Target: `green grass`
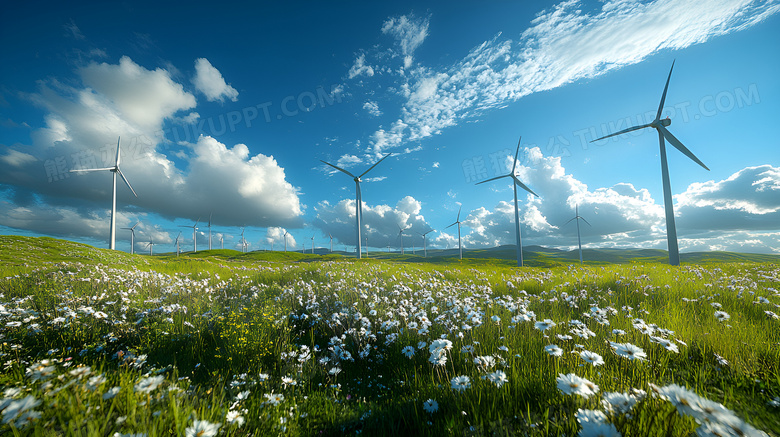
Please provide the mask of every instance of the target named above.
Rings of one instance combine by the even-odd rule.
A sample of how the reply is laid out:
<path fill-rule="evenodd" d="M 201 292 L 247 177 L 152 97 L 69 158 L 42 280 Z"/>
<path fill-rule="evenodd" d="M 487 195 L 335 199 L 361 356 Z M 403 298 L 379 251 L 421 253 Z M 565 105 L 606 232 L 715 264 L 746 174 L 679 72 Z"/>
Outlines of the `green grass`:
<path fill-rule="evenodd" d="M 536 252 L 528 261 L 544 267 L 513 268 L 511 259 L 497 259 L 475 250 L 462 262 L 430 252 L 428 257 L 386 254 L 358 261 L 338 255 L 216 250 L 181 254 L 131 255 L 53 239 L 2 236 L 0 240 L 0 341 L 3 421 L 0 435 L 182 435 L 200 419 L 217 425 L 229 435 L 576 435 L 582 427 L 575 415 L 579 409 L 606 410 L 602 401 L 608 392 L 628 393 L 636 389 L 648 392 L 627 414 L 609 413 L 606 420 L 624 435 L 685 436 L 701 425 L 652 390 L 673 384 L 689 388 L 688 399 L 708 398 L 754 427 L 778 436 L 780 409 L 769 404 L 780 395 L 780 322 L 765 311 L 778 312 L 780 266 L 771 262 L 690 261 L 680 268 L 648 262 L 578 266 L 561 260 L 557 252 Z M 557 375 L 574 373 L 599 387 L 593 396 L 567 395 L 557 389 Z M 630 361 L 613 351 L 608 341 L 634 344 L 648 354 L 645 361 Z M 430 344 L 443 337 L 452 343 L 441 365 L 431 364 Z M 513 320 L 523 315 L 532 320 L 552 319 L 557 325 L 542 333 L 531 321 Z M 583 349 L 599 354 L 605 363 L 595 368 L 579 357 Z M 471 386 L 460 392 L 450 387 L 453 377 L 469 376 Z M 572 332 L 572 320 L 579 320 L 592 336 L 583 339 Z M 499 370 L 507 376 L 501 388 L 484 377 Z M 563 350 L 560 357 L 550 356 L 543 348 L 554 343 Z M 676 354 L 657 343 L 659 337 L 669 340 L 680 350 Z M 475 357 L 489 357 L 495 363 L 488 369 L 475 364 Z M 438 403 L 437 412 L 427 413 L 422 404 L 430 398 Z M 728 313 L 728 320 L 718 321 L 715 311 Z M 415 348 L 410 359 L 404 354 L 407 345 Z"/>

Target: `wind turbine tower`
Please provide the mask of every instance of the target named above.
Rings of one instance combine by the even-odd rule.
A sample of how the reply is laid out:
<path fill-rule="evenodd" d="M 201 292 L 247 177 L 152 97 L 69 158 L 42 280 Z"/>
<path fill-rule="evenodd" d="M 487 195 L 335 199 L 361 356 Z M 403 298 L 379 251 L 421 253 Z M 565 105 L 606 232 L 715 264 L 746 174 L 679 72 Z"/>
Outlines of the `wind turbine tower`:
<path fill-rule="evenodd" d="M 136 224 L 129 228 L 123 228 L 121 229 L 126 229 L 131 231 L 131 254 L 134 254 L 134 228 L 141 222 L 137 222 Z"/>
<path fill-rule="evenodd" d="M 150 237 L 150 242 L 146 244 L 149 249 L 149 254 L 150 256 L 153 255 L 153 245 L 155 244 L 151 238 Z"/>
<path fill-rule="evenodd" d="M 177 257 L 178 257 L 180 253 L 180 249 L 179 240 L 181 236 L 181 231 L 180 231 L 175 240 L 176 250 Z"/>
<path fill-rule="evenodd" d="M 458 230 L 459 253 L 459 259 L 463 260 L 462 259 L 462 254 L 461 233 L 461 220 L 460 222 L 459 217 L 462 207 L 462 205 L 459 209 L 459 211 L 455 222 L 444 228 L 445 229 L 446 229 L 457 224 Z"/>
<path fill-rule="evenodd" d="M 334 252 L 333 251 L 333 238 L 331 234 L 329 232 L 330 244 L 330 253 Z"/>
<path fill-rule="evenodd" d="M 118 173 L 136 197 L 138 197 L 129 182 L 121 171 L 119 166 L 120 162 L 120 140 L 118 137 L 115 165 L 112 167 L 92 169 L 74 169 L 69 172 L 83 172 L 106 171 L 111 171 L 113 175 L 112 190 L 112 206 L 110 224 L 110 228 L 109 249 L 114 250 L 115 248 L 116 201 L 116 176 Z"/>
<path fill-rule="evenodd" d="M 197 241 L 196 237 L 197 235 L 196 233 L 198 228 L 197 227 L 198 221 L 199 223 L 199 218 L 198 218 L 195 223 L 195 224 L 191 226 L 187 225 L 179 225 L 179 227 L 191 227 L 193 230 L 193 234 L 194 252 L 197 252 Z"/>
<path fill-rule="evenodd" d="M 675 220 L 674 221 L 673 201 L 670 183 L 665 143 L 664 138 L 674 147 L 705 169 L 709 171 L 709 168 L 701 161 L 675 137 L 671 133 L 667 128 L 671 123 L 670 118 L 660 119 L 663 108 L 674 64 L 673 62 L 665 85 L 655 119 L 651 123 L 643 125 L 631 127 L 615 133 L 593 140 L 592 142 L 648 127 L 656 129 L 658 133 L 665 209 L 669 260 L 670 265 L 678 266 L 680 262 Z"/>
<path fill-rule="evenodd" d="M 285 230 L 283 237 L 284 237 L 285 248 L 285 252 L 287 252 L 287 239 L 288 231 Z"/>
<path fill-rule="evenodd" d="M 581 241 L 580 232 L 579 220 L 583 220 L 587 225 L 592 226 L 587 221 L 587 220 L 580 216 L 578 212 L 578 205 L 575 205 L 575 217 L 566 222 L 564 226 L 574 220 L 576 220 L 577 232 L 578 238 L 579 256 L 581 266 L 583 261 Z"/>
<path fill-rule="evenodd" d="M 424 243 L 424 257 L 427 258 L 427 254 L 426 235 L 429 233 L 435 231 L 432 229 L 428 231 L 424 232 L 426 233 L 421 233 L 417 232 L 423 237 Z"/>
<path fill-rule="evenodd" d="M 513 181 L 514 197 L 514 204 L 516 239 L 517 261 L 519 267 L 523 267 L 523 258 L 521 236 L 519 217 L 519 213 L 517 195 L 517 188 L 518 186 L 522 188 L 537 197 L 540 197 L 524 184 L 516 177 L 515 172 L 517 164 L 517 157 L 519 152 L 521 137 L 518 142 L 516 153 L 513 163 L 512 171 L 508 174 L 496 177 L 477 183 L 477 185 L 487 182 L 507 177 L 511 178 Z"/>
<path fill-rule="evenodd" d="M 356 237 L 357 245 L 356 254 L 357 258 L 361 258 L 362 250 L 361 246 L 362 242 L 361 235 L 362 209 L 362 196 L 360 186 L 361 178 L 385 159 L 392 154 L 389 153 L 374 164 L 367 170 L 358 176 L 356 176 L 344 169 L 337 166 L 321 160 L 320 161 L 352 177 L 356 184 Z"/>
<path fill-rule="evenodd" d="M 212 250 L 212 236 L 211 231 L 212 217 L 213 211 L 209 216 L 208 227 L 207 225 L 209 232 L 209 250 Z"/>

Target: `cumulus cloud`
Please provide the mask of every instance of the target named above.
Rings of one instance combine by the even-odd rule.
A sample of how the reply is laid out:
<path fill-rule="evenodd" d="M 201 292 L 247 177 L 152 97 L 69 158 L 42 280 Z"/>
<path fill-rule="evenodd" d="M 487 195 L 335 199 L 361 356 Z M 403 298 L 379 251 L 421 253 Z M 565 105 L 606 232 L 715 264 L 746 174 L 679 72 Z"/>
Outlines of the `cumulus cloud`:
<path fill-rule="evenodd" d="M 230 85 L 226 83 L 221 73 L 205 58 L 198 58 L 195 63 L 196 74 L 192 81 L 196 88 L 205 95 L 208 101 L 218 101 L 222 102 L 226 98 L 235 102 L 238 98 L 238 91 Z"/>
<path fill-rule="evenodd" d="M 383 205 L 372 206 L 363 202 L 363 224 L 362 234 L 363 238 L 368 238 L 369 247 L 400 247 L 399 228 L 403 229 L 404 241 L 404 246 L 408 248 L 413 244 L 417 247 L 422 247 L 422 238 L 420 234 L 432 229 L 420 213 L 422 208 L 421 203 L 409 195 L 397 202 L 395 206 Z M 314 208 L 317 214 L 314 225 L 326 234 L 330 234 L 341 244 L 356 245 L 355 214 L 355 199 L 344 199 L 333 205 L 326 201 L 321 202 Z"/>
<path fill-rule="evenodd" d="M 288 233 L 285 238 L 286 229 L 279 227 L 269 227 L 266 232 L 265 243 L 270 246 L 275 250 L 283 250 L 286 244 L 286 248 L 296 248 L 297 243 L 293 235 Z"/>
<path fill-rule="evenodd" d="M 590 225 L 580 224 L 584 247 L 634 247 L 666 249 L 667 242 L 663 200 L 653 198 L 646 188 L 639 188 L 629 183 L 618 183 L 611 187 L 590 188 L 566 172 L 559 157 L 545 157 L 537 147 L 526 151 L 529 160 L 517 168 L 517 177 L 542 197 L 536 198 L 523 192 L 519 199 L 521 230 L 524 245 L 541 245 L 572 249 L 576 244 L 576 224 L 568 221 L 575 216 L 575 206 Z M 680 250 L 727 250 L 772 253 L 778 251 L 780 212 L 780 169 L 769 165 L 742 169 L 725 180 L 691 184 L 683 193 L 677 195 L 675 209 Z M 465 247 L 490 247 L 515 243 L 514 211 L 511 184 L 498 180 L 493 182 L 507 197 L 491 209 L 479 208 L 469 212 L 462 223 L 469 228 L 463 238 Z M 452 242 L 450 238 L 441 235 L 439 240 Z"/>
<path fill-rule="evenodd" d="M 231 226 L 300 226 L 302 211 L 297 189 L 287 181 L 284 169 L 272 156 L 250 151 L 246 144 L 226 145 L 205 135 L 192 142 L 182 142 L 184 150 L 169 151 L 158 135 L 166 124 L 192 112 L 196 99 L 162 69 L 148 70 L 124 56 L 117 64 L 93 63 L 76 71 L 83 85 L 68 86 L 57 80 L 42 81 L 38 92 L 26 97 L 45 110 L 44 127 L 32 131 L 32 145 L 17 144 L 0 152 L 0 183 L 18 205 L 38 201 L 61 207 L 101 210 L 111 203 L 111 175 L 107 172 L 79 174 L 68 173 L 69 169 L 107 167 L 114 164 L 117 137 L 121 136 L 122 170 L 138 194 L 136 199 L 121 182 L 117 190 L 118 215 L 127 212 L 151 212 L 167 218 L 186 217 L 194 220 L 214 210 L 215 224 Z M 13 228 L 34 229 L 37 221 L 47 218 L 44 209 L 30 210 L 10 223 Z M 81 213 L 70 216 L 72 220 L 84 222 L 80 229 L 84 236 L 91 236 L 90 214 Z"/>
<path fill-rule="evenodd" d="M 375 117 L 381 116 L 382 112 L 379 108 L 378 103 L 374 101 L 366 101 L 363 106 L 363 110 L 364 109 L 371 115 Z"/>

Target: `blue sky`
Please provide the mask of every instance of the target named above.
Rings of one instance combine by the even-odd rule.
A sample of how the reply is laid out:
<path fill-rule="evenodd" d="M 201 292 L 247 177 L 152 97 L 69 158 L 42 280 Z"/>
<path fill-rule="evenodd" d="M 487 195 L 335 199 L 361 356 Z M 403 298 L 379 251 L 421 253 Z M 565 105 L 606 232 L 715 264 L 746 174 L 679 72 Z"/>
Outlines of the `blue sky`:
<path fill-rule="evenodd" d="M 170 251 L 180 230 L 183 250 L 192 250 L 192 233 L 182 226 L 201 218 L 198 248 L 208 246 L 204 222 L 212 212 L 214 244 L 236 249 L 243 226 L 250 250 L 282 248 L 285 230 L 290 248 L 327 247 L 330 232 L 338 249 L 354 245 L 354 182 L 319 162 L 325 160 L 360 174 L 387 153 L 393 153 L 362 181 L 364 233 L 372 250 L 399 247 L 398 226 L 405 227 L 404 246 L 423 244 L 418 232 L 430 231 L 428 244 L 443 248 L 457 245 L 457 229 L 445 229 L 462 209 L 464 248 L 481 248 L 514 243 L 511 185 L 501 180 L 476 186 L 477 182 L 508 172 L 518 139 L 522 136 L 518 177 L 541 197 L 520 197 L 523 243 L 570 249 L 575 246 L 574 205 L 593 226 L 583 228 L 584 246 L 667 248 L 657 134 L 649 129 L 594 143 L 590 140 L 653 119 L 670 66 L 675 61 L 664 112 L 672 121 L 670 131 L 712 170 L 708 172 L 671 147 L 668 154 L 681 251 L 723 250 L 780 254 L 780 156 L 773 126 L 780 114 L 780 60 L 773 51 L 780 34 L 780 4 L 774 0 L 569 2 L 539 6 L 508 2 L 454 5 L 450 2 L 328 3 L 284 2 L 259 5 L 180 6 L 143 2 L 73 6 L 33 3 L 3 7 L 0 85 L 0 233 L 56 236 L 107 248 L 111 197 L 109 173 L 72 174 L 68 169 L 110 166 L 118 135 L 122 137 L 122 169 L 139 197 L 118 183 L 117 227 L 136 227 L 136 251 L 153 238 L 157 251 Z M 130 250 L 130 232 L 117 230 L 117 249 Z"/>

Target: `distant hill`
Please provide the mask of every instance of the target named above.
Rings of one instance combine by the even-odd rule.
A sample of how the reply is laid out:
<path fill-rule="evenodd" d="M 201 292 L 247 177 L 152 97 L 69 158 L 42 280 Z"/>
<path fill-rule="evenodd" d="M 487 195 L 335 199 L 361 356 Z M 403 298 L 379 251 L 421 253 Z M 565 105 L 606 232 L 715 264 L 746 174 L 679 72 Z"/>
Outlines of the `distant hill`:
<path fill-rule="evenodd" d="M 102 262 L 120 262 L 124 264 L 145 264 L 149 256 L 141 253 L 132 256 L 120 251 L 113 252 L 74 242 L 45 237 L 0 236 L 0 262 L 16 265 L 28 263 L 55 262 L 68 260 L 89 259 Z M 315 248 L 315 255 L 298 251 L 256 251 L 245 253 L 236 250 L 220 249 L 181 253 L 180 258 L 206 258 L 284 262 L 303 262 L 342 259 L 354 259 L 354 252 L 335 251 L 331 254 L 328 248 Z M 631 248 L 627 249 L 583 249 L 583 258 L 586 265 L 599 265 L 633 263 L 667 263 L 668 257 L 666 250 Z M 423 250 L 412 251 L 407 249 L 403 255 L 394 251 L 369 250 L 368 258 L 407 262 L 442 264 L 458 262 L 458 249 L 429 249 L 427 258 L 423 256 Z M 578 250 L 568 251 L 540 246 L 528 246 L 523 249 L 524 265 L 535 267 L 549 267 L 579 263 Z M 756 262 L 780 263 L 780 255 L 752 254 L 717 251 L 681 253 L 681 263 Z M 516 252 L 514 244 L 484 249 L 464 249 L 462 263 L 468 265 L 499 265 L 516 266 Z M 154 258 L 176 258 L 176 253 L 155 253 Z"/>

